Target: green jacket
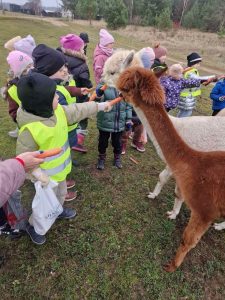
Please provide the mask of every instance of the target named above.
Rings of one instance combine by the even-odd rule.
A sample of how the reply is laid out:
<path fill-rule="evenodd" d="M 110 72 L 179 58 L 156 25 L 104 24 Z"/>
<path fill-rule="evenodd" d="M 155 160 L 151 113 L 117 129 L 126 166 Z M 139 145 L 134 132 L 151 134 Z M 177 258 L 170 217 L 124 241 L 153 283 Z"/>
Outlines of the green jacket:
<path fill-rule="evenodd" d="M 125 130 L 125 124 L 127 121 L 132 119 L 132 106 L 125 102 L 126 101 L 121 101 L 113 106 L 112 110 L 109 112 L 98 112 L 97 117 L 97 128 L 100 130 L 108 132 L 120 132 Z M 100 102 L 103 102 L 112 100 L 118 97 L 119 95 L 118 91 L 114 88 L 110 87 L 104 91 L 104 94 L 100 100 Z M 102 84 L 99 84 L 98 87 L 102 86 Z"/>

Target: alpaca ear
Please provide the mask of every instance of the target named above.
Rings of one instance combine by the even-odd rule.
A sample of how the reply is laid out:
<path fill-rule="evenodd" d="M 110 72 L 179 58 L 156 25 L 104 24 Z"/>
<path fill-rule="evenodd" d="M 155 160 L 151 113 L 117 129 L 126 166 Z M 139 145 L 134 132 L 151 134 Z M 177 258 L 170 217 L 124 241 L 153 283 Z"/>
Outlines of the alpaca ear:
<path fill-rule="evenodd" d="M 135 52 L 136 51 L 132 50 L 123 62 L 121 68 L 123 70 L 124 70 L 129 67 L 130 67 L 134 57 Z"/>

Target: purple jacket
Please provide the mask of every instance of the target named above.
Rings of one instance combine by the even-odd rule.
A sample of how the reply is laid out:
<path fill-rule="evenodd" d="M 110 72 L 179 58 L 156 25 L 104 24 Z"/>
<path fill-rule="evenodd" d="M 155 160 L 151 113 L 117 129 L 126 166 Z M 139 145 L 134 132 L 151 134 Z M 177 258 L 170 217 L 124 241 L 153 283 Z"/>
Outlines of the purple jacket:
<path fill-rule="evenodd" d="M 103 69 L 105 62 L 111 55 L 110 55 L 106 53 L 97 45 L 94 51 L 93 64 L 94 75 L 96 84 L 98 84 L 100 81 L 102 75 Z"/>
<path fill-rule="evenodd" d="M 10 160 L 2 161 L 0 163 L 0 207 L 2 207 L 8 200 L 12 194 L 16 192 L 19 187 L 24 183 L 25 179 L 25 171 L 23 166 L 15 159 L 8 159 Z"/>
<path fill-rule="evenodd" d="M 164 76 L 160 78 L 160 83 L 163 88 L 165 92 L 166 100 L 165 107 L 169 109 L 175 109 L 178 104 L 180 97 L 180 92 L 185 88 L 199 87 L 201 83 L 201 79 L 187 79 L 181 78 L 180 80 L 176 80 L 174 79 L 170 76 Z"/>

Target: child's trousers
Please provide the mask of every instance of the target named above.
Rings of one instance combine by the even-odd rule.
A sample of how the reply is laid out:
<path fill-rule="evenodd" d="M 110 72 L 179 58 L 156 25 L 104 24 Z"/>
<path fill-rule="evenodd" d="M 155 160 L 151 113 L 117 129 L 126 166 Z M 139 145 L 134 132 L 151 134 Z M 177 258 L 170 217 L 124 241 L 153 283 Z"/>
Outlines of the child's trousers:
<path fill-rule="evenodd" d="M 108 147 L 108 141 L 111 135 L 111 137 L 112 147 L 114 148 L 113 152 L 115 153 L 113 154 L 121 154 L 122 150 L 122 145 L 121 140 L 122 132 L 108 132 L 100 130 L 99 131 L 99 135 L 98 150 L 100 154 L 105 154 Z"/>

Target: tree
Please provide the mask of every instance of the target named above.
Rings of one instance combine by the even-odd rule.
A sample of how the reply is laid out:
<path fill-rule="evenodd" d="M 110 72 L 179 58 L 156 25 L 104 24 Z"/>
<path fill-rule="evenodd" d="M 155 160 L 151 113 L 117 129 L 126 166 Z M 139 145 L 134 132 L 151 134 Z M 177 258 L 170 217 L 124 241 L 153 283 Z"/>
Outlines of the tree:
<path fill-rule="evenodd" d="M 35 14 L 36 15 L 40 15 L 42 10 L 42 7 L 41 0 L 29 0 L 30 8 Z"/>
<path fill-rule="evenodd" d="M 79 11 L 81 16 L 84 18 L 89 20 L 91 26 L 91 21 L 96 17 L 97 13 L 97 4 L 96 0 L 81 0 L 77 6 L 78 13 Z"/>
<path fill-rule="evenodd" d="M 60 0 L 62 1 L 62 5 L 65 10 L 70 10 L 73 16 L 73 19 L 76 14 L 76 10 L 79 0 Z"/>
<path fill-rule="evenodd" d="M 104 17 L 108 27 L 112 29 L 118 29 L 118 28 L 126 26 L 128 21 L 128 12 L 122 0 L 118 0 L 110 1 L 112 0 L 107 0 L 106 3 L 104 11 Z"/>
<path fill-rule="evenodd" d="M 171 12 L 168 6 L 167 8 L 165 8 L 159 16 L 157 16 L 155 20 L 156 20 L 156 26 L 160 29 L 170 29 L 172 27 Z"/>

